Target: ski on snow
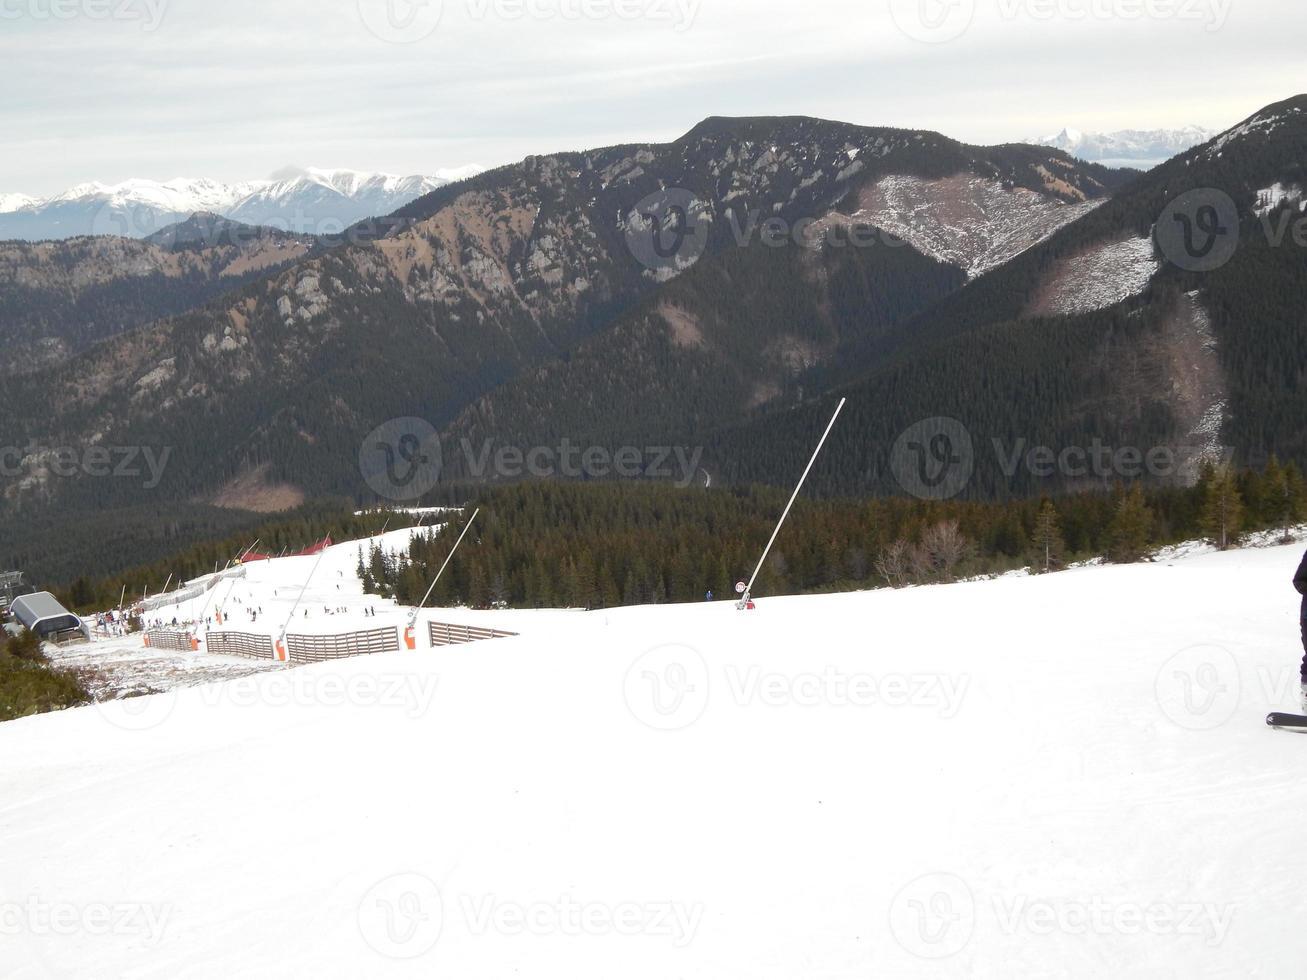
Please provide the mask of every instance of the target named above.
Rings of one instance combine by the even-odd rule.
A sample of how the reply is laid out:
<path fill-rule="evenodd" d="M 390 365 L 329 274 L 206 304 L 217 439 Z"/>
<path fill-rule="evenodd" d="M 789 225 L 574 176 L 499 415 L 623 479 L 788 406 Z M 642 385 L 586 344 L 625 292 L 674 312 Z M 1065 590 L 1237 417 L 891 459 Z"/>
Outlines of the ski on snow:
<path fill-rule="evenodd" d="M 1280 713 L 1273 713 L 1267 717 L 1267 724 L 1273 728 L 1307 733 L 1307 715 Z"/>

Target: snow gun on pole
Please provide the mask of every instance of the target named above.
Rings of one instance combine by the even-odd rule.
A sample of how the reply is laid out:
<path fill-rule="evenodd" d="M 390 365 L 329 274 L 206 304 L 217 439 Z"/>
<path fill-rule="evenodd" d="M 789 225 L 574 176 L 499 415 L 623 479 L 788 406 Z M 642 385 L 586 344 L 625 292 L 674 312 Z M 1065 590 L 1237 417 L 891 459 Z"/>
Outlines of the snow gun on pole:
<path fill-rule="evenodd" d="M 752 576 L 742 594 L 737 609 L 744 610 L 750 608 L 752 600 L 752 590 L 769 554 L 777 539 L 805 483 L 841 413 L 847 401 L 842 398 L 794 492 Z"/>
<path fill-rule="evenodd" d="M 469 520 L 463 531 L 439 571 L 423 599 L 414 609 L 409 619 L 408 628 L 410 631 L 415 627 L 418 615 L 433 593 L 436 586 L 451 562 L 479 514 L 479 507 Z"/>
<path fill-rule="evenodd" d="M 275 657 L 282 662 L 287 662 L 289 658 L 285 647 L 289 629 L 295 614 L 303 600 L 308 587 L 319 567 L 328 549 L 323 547 L 304 582 L 283 626 L 279 637 L 275 645 Z"/>

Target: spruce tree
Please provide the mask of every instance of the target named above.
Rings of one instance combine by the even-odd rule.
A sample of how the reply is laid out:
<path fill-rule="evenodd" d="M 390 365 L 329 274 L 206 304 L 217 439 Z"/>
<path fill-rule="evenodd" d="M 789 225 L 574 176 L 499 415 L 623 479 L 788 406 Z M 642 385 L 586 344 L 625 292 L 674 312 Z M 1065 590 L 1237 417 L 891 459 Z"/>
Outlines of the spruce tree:
<path fill-rule="evenodd" d="M 1108 544 L 1108 560 L 1118 563 L 1128 563 L 1140 560 L 1146 552 L 1151 541 L 1155 518 L 1154 512 L 1146 504 L 1141 483 L 1135 483 L 1128 492 L 1120 494 L 1107 534 Z"/>
<path fill-rule="evenodd" d="M 1034 527 L 1032 544 L 1035 567 L 1043 574 L 1062 568 L 1065 545 L 1062 537 L 1057 509 L 1050 500 L 1045 500 L 1040 509 Z"/>
<path fill-rule="evenodd" d="M 1203 507 L 1201 519 L 1201 526 L 1208 540 L 1221 550 L 1227 550 L 1237 544 L 1242 532 L 1244 516 L 1244 505 L 1238 490 L 1234 473 L 1228 466 L 1207 468 L 1203 477 Z"/>

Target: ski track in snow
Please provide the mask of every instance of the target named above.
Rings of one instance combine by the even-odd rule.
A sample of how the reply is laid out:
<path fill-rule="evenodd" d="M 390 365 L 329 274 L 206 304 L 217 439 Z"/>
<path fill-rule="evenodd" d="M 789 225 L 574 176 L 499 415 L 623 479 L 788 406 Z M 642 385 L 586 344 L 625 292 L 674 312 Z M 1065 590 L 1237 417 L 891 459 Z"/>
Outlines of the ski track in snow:
<path fill-rule="evenodd" d="M 0 725 L 0 879 L 5 977 L 461 977 L 1020 977 L 1299 976 L 1307 950 L 1300 876 L 1307 740 L 1266 729 L 1263 715 L 1291 705 L 1298 660 L 1297 597 L 1288 584 L 1302 552 L 1296 545 L 1214 554 L 1198 549 L 1153 563 L 897 591 L 766 600 L 750 615 L 727 603 L 639 608 L 600 613 L 436 611 L 447 620 L 507 626 L 521 638 L 301 667 Z M 112 933 L 11 926 L 48 907 L 86 910 L 99 904 L 139 912 Z M 293 588 L 304 559 L 267 564 L 250 588 Z M 342 569 L 356 545 L 340 545 L 328 561 Z M 586 908 L 589 926 L 571 927 L 568 908 Z M 330 573 L 309 592 L 336 590 Z"/>

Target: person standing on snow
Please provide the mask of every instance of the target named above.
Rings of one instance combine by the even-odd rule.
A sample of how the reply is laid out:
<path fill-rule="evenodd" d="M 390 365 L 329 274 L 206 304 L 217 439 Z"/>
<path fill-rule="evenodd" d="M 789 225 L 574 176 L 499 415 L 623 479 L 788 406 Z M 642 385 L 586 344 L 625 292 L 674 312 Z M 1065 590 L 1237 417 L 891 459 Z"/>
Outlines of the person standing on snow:
<path fill-rule="evenodd" d="M 1304 649 L 1304 657 L 1301 674 L 1302 682 L 1302 695 L 1304 710 L 1307 710 L 1307 554 L 1305 554 L 1302 562 L 1294 578 L 1294 586 L 1303 597 L 1300 613 L 1300 627 Z"/>

